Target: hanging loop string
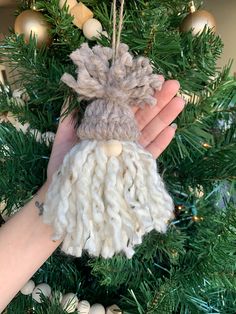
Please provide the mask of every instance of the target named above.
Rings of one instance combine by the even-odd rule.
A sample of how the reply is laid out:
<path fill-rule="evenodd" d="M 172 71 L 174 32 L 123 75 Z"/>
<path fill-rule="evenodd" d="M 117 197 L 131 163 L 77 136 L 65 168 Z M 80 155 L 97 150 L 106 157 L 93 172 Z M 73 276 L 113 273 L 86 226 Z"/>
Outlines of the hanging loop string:
<path fill-rule="evenodd" d="M 112 64 L 114 64 L 116 52 L 115 50 L 116 46 L 116 0 L 113 0 L 113 30 L 112 45 L 112 49 L 113 55 L 112 60 Z"/>
<path fill-rule="evenodd" d="M 116 58 L 117 56 L 120 43 L 121 33 L 123 25 L 123 18 L 124 4 L 124 0 L 121 0 L 120 16 L 119 19 L 119 26 L 117 38 L 116 47 Z"/>
<path fill-rule="evenodd" d="M 123 25 L 123 18 L 124 4 L 124 0 L 121 0 L 120 14 L 119 19 L 119 24 L 117 37 L 116 38 L 117 20 L 117 13 L 116 4 L 116 0 L 113 0 L 113 31 L 112 46 L 113 54 L 112 63 L 114 63 L 116 58 L 117 58 L 119 46 L 120 44 L 121 33 Z"/>

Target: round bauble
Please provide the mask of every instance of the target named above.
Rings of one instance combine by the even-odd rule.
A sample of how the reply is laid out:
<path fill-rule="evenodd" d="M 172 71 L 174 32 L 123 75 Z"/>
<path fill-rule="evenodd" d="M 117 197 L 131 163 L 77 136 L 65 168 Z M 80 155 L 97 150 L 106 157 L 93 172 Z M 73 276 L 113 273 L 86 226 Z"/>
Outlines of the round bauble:
<path fill-rule="evenodd" d="M 205 10 L 198 10 L 192 13 L 191 13 L 187 16 L 185 18 L 181 24 L 180 27 L 180 31 L 183 32 L 189 32 L 192 28 L 192 34 L 195 35 L 199 34 L 203 31 L 205 26 L 215 32 L 216 30 L 216 22 L 214 17 L 212 14 Z"/>
<path fill-rule="evenodd" d="M 68 5 L 69 9 L 69 10 L 73 8 L 77 3 L 77 0 L 60 0 L 59 3 L 59 7 L 62 9 L 65 4 L 66 8 Z"/>
<path fill-rule="evenodd" d="M 102 26 L 100 22 L 96 19 L 92 18 L 93 19 L 88 19 L 83 25 L 83 33 L 86 38 L 90 40 L 95 40 L 101 36 L 100 34 L 102 31 Z"/>
<path fill-rule="evenodd" d="M 118 306 L 114 304 L 115 305 L 109 306 L 106 310 L 106 314 L 122 314 L 122 312 Z"/>
<path fill-rule="evenodd" d="M 25 11 L 24 11 L 16 18 L 14 27 L 15 33 L 24 35 L 24 39 L 26 43 L 29 43 L 30 38 L 31 34 L 36 37 L 37 41 L 37 47 L 41 47 L 44 44 L 48 46 L 51 43 L 52 39 L 49 33 L 51 27 L 50 25 L 45 19 L 43 14 L 34 10 L 27 10 Z"/>
<path fill-rule="evenodd" d="M 37 285 L 33 291 L 32 293 L 32 297 L 36 302 L 41 303 L 42 301 L 40 296 L 42 293 L 45 297 L 49 298 L 51 295 L 51 288 L 48 284 L 44 283 Z"/>
<path fill-rule="evenodd" d="M 102 142 L 102 145 L 101 143 L 102 148 L 107 156 L 108 157 L 118 157 L 122 152 L 123 147 L 121 142 L 117 140 L 109 140 L 105 142 Z"/>
<path fill-rule="evenodd" d="M 103 305 L 99 304 L 95 304 L 93 305 L 92 305 L 90 309 L 89 314 L 105 314 L 105 307 L 104 309 Z"/>
<path fill-rule="evenodd" d="M 90 310 L 90 305 L 88 301 L 84 300 L 83 300 L 79 302 L 77 308 L 78 312 L 81 314 L 89 314 Z"/>
<path fill-rule="evenodd" d="M 23 295 L 30 295 L 33 291 L 35 287 L 35 283 L 31 280 L 29 280 L 22 288 L 20 291 Z"/>
<path fill-rule="evenodd" d="M 73 313 L 76 309 L 78 305 L 78 300 L 77 296 L 73 293 L 66 293 L 62 298 L 61 303 L 63 310 L 64 310 L 68 313 Z"/>

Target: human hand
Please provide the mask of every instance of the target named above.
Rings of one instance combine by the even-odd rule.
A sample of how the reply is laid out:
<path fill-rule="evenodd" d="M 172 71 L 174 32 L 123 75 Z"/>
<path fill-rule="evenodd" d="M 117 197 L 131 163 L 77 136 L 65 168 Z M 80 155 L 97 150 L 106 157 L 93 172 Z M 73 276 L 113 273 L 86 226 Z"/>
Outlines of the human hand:
<path fill-rule="evenodd" d="M 164 82 L 161 91 L 157 91 L 155 95 L 157 99 L 157 105 L 152 107 L 147 105 L 142 109 L 135 107 L 134 109 L 135 117 L 137 121 L 141 135 L 139 139 L 139 143 L 147 150 L 152 154 L 154 158 L 159 157 L 163 151 L 167 148 L 174 136 L 177 126 L 176 124 L 170 125 L 176 118 L 184 108 L 185 102 L 181 97 L 177 97 L 176 95 L 179 90 L 180 86 L 179 82 L 176 80 L 169 80 Z"/>
<path fill-rule="evenodd" d="M 176 128 L 173 126 L 169 126 L 184 108 L 184 100 L 181 98 L 176 96 L 180 86 L 177 80 L 169 80 L 163 83 L 162 90 L 155 93 L 158 100 L 157 106 L 151 107 L 147 105 L 142 109 L 135 107 L 133 109 L 141 134 L 139 141 L 140 144 L 156 158 L 164 151 L 174 137 Z M 76 134 L 75 123 L 76 125 L 76 118 L 71 114 L 70 116 L 64 117 L 60 120 L 48 166 L 48 181 L 50 182 L 53 174 L 59 167 L 62 164 L 64 157 L 77 142 L 78 144 L 78 138 Z"/>

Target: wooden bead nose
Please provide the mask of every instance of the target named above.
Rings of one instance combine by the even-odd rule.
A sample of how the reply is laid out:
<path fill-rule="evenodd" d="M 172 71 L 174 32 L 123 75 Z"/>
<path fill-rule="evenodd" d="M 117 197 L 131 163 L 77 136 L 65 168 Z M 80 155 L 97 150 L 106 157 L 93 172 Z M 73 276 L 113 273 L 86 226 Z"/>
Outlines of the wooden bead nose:
<path fill-rule="evenodd" d="M 110 140 L 102 143 L 102 148 L 103 148 L 105 152 L 108 157 L 115 157 L 119 156 L 122 152 L 123 149 L 122 144 L 120 141 L 116 140 Z"/>

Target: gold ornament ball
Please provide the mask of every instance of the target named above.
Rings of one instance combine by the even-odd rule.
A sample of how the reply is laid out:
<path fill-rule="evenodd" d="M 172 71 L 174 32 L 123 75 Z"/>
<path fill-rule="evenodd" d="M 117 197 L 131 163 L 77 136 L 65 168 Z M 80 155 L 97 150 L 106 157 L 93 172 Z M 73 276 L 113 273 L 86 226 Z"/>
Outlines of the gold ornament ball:
<path fill-rule="evenodd" d="M 14 27 L 15 33 L 24 35 L 24 39 L 26 43 L 29 43 L 29 41 L 31 34 L 36 36 L 37 42 L 37 46 L 38 48 L 42 46 L 43 44 L 50 45 L 52 41 L 52 39 L 49 33 L 50 28 L 51 28 L 50 24 L 46 21 L 42 13 L 39 12 L 34 10 L 28 10 L 24 11 L 16 18 Z"/>
<path fill-rule="evenodd" d="M 215 32 L 216 30 L 216 22 L 214 17 L 212 14 L 205 10 L 198 10 L 194 12 L 187 15 L 183 21 L 180 26 L 180 31 L 183 32 L 189 32 L 192 28 L 192 31 L 193 35 L 197 35 L 199 32 L 199 34 L 203 31 L 205 26 Z"/>

